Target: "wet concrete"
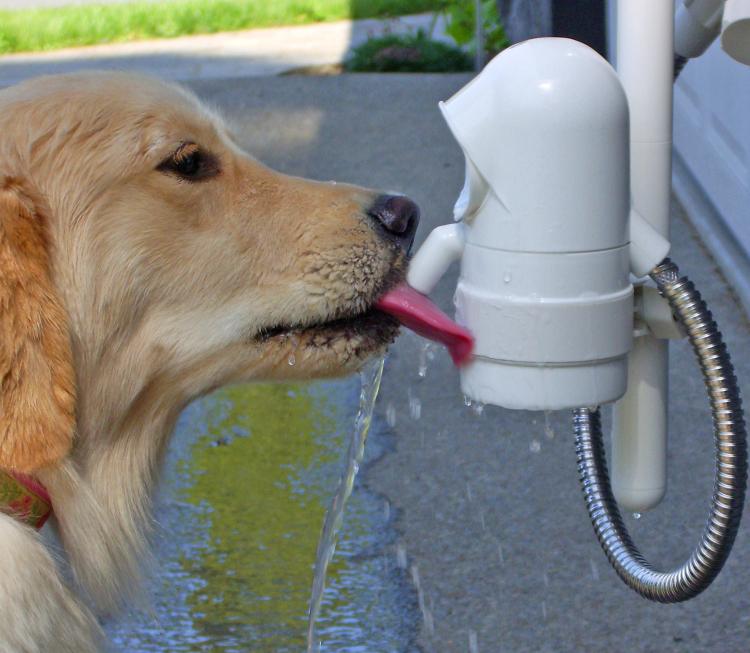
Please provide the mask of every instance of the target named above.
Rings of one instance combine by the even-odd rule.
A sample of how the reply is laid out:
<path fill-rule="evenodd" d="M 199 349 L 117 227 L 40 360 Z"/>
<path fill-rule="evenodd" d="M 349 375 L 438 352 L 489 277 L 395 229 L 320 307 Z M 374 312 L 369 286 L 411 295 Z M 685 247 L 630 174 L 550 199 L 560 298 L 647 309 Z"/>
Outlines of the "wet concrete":
<path fill-rule="evenodd" d="M 444 352 L 437 355 L 423 381 L 417 377 L 419 340 L 402 336 L 391 351 L 379 403 L 381 418 L 390 405 L 396 416 L 394 450 L 365 472 L 368 488 L 388 497 L 396 514 L 400 540 L 390 546 L 395 560 L 398 548 L 418 583 L 423 613 L 417 644 L 422 652 L 629 651 L 745 651 L 750 647 L 750 554 L 745 522 L 725 570 L 703 595 L 684 605 L 664 606 L 646 602 L 624 586 L 609 567 L 593 535 L 578 486 L 569 414 L 552 415 L 553 438 L 546 437 L 544 415 L 487 408 L 479 418 L 463 406 L 457 375 Z M 463 161 L 439 115 L 437 104 L 468 80 L 466 76 L 347 76 L 328 78 L 278 78 L 199 82 L 193 86 L 237 123 L 242 144 L 264 161 L 287 172 L 405 191 L 423 207 L 418 240 L 449 218 L 452 203 L 462 183 Z M 669 494 L 660 508 L 629 524 L 647 556 L 660 565 L 673 566 L 685 559 L 698 537 L 706 515 L 712 484 L 712 435 L 702 384 L 690 349 L 681 341 L 672 348 Z M 675 206 L 674 258 L 702 290 L 724 331 L 745 393 L 749 390 L 748 322 L 699 240 Z M 454 268 L 435 293 L 440 305 L 449 310 L 456 272 Z M 409 399 L 421 401 L 421 418 L 410 417 Z"/>

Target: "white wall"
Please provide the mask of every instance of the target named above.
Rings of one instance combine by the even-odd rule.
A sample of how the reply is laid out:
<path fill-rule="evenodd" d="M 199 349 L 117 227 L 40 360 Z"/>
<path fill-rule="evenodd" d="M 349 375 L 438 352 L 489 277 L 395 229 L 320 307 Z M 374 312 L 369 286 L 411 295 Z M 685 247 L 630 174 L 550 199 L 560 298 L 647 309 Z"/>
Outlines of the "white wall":
<path fill-rule="evenodd" d="M 689 61 L 683 70 L 675 87 L 674 108 L 674 153 L 673 190 L 728 279 L 737 292 L 746 310 L 750 313 L 750 67 L 741 65 L 724 53 L 717 41 L 702 57 Z M 614 62 L 616 31 L 616 0 L 608 0 L 608 33 L 610 60 Z"/>
<path fill-rule="evenodd" d="M 702 57 L 688 62 L 676 84 L 674 103 L 674 148 L 675 152 L 674 181 L 675 192 L 726 274 L 741 296 L 746 307 L 750 306 L 750 67 L 739 64 L 724 53 L 717 41 Z"/>

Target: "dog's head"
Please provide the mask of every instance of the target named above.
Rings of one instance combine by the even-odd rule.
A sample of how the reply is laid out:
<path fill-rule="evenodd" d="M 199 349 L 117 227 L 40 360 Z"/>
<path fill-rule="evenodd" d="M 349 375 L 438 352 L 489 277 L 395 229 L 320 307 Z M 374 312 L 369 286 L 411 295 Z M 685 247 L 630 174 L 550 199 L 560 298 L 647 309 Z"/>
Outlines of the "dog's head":
<path fill-rule="evenodd" d="M 393 319 L 371 308 L 378 297 L 402 279 L 418 218 L 416 206 L 408 200 L 342 184 L 313 182 L 276 173 L 243 152 L 219 119 L 182 88 L 126 75 L 91 74 L 39 79 L 0 93 L 0 364 L 2 368 L 3 430 L 0 434 L 0 465 L 27 471 L 59 459 L 69 447 L 80 393 L 93 396 L 107 373 L 123 395 L 139 402 L 139 394 L 168 383 L 183 386 L 182 401 L 230 381 L 328 376 L 353 371 L 392 340 L 398 327 Z"/>

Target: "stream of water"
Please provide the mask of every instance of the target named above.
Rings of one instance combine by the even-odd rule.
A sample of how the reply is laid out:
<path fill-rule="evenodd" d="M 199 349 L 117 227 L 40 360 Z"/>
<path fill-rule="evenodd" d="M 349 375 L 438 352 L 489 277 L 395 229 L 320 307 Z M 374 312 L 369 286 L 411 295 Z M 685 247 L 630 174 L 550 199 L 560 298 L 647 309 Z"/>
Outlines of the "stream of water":
<path fill-rule="evenodd" d="M 361 373 L 361 385 L 359 409 L 349 444 L 346 467 L 326 515 L 317 550 L 314 576 L 310 604 L 307 641 L 307 653 L 319 653 L 321 644 L 316 633 L 316 622 L 320 612 L 328 567 L 334 555 L 338 534 L 341 528 L 345 506 L 352 492 L 354 481 L 364 456 L 365 446 L 372 418 L 375 402 L 379 391 L 384 365 L 384 357 L 368 364 Z"/>

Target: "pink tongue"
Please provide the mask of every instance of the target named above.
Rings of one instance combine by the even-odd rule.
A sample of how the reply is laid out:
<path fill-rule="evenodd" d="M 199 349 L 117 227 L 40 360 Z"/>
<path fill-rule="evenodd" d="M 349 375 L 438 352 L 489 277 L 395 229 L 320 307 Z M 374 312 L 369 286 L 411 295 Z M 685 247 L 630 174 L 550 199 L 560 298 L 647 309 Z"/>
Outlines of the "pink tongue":
<path fill-rule="evenodd" d="M 465 329 L 457 324 L 441 311 L 425 296 L 403 283 L 382 296 L 375 305 L 376 308 L 397 318 L 399 322 L 423 337 L 442 343 L 447 347 L 455 365 L 462 365 L 470 359 L 474 343 L 472 335 Z"/>

